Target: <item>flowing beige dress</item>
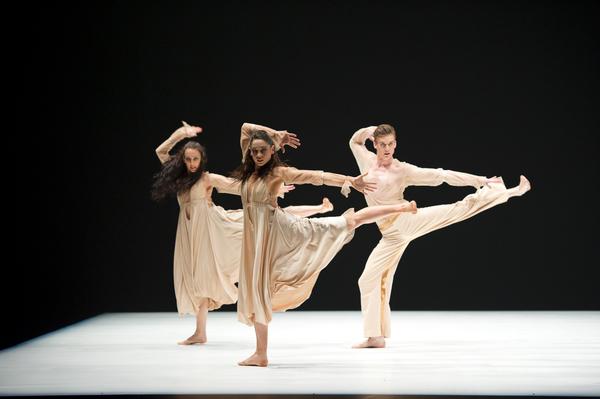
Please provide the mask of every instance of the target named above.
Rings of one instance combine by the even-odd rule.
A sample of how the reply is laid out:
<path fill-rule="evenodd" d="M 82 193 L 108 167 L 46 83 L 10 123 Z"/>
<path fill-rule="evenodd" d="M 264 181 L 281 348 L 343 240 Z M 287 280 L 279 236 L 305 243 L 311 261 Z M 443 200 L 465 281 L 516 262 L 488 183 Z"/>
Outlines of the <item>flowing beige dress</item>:
<path fill-rule="evenodd" d="M 235 284 L 238 279 L 243 228 L 243 210 L 226 210 L 211 201 L 211 193 L 216 175 L 205 172 L 203 176 L 185 195 L 177 195 L 180 208 L 175 244 L 174 259 L 174 286 L 179 314 L 196 314 L 203 298 L 208 298 L 208 310 L 217 309 L 223 305 L 235 303 L 237 299 L 237 288 Z"/>
<path fill-rule="evenodd" d="M 237 298 L 237 288 L 235 284 L 238 279 L 243 229 L 243 210 L 226 210 L 212 202 L 211 195 L 214 187 L 220 192 L 239 195 L 240 184 L 232 179 L 216 174 L 204 172 L 201 177 L 188 192 L 177 195 L 180 210 L 178 220 L 173 261 L 174 290 L 179 314 L 196 314 L 203 299 L 208 299 L 208 310 L 216 310 L 224 304 L 236 303 Z M 178 129 L 163 143 L 155 150 L 162 163 L 170 159 L 169 151 L 176 143 L 187 137 L 182 130 Z"/>
<path fill-rule="evenodd" d="M 297 217 L 280 209 L 277 204 L 277 188 L 283 184 L 307 184 L 320 185 L 324 184 L 341 187 L 346 196 L 350 177 L 321 171 L 298 170 L 292 167 L 277 167 L 266 177 L 259 179 L 252 177 L 241 186 L 241 197 L 244 210 L 244 225 L 239 283 L 239 295 L 237 309 L 239 321 L 251 326 L 255 322 L 268 325 L 272 318 L 272 311 L 283 311 L 297 307 L 308 299 L 320 273 L 345 244 L 352 239 L 354 232 L 348 230 L 345 216 L 311 218 Z M 246 153 L 252 128 L 242 128 L 241 148 L 244 155 Z M 281 136 L 279 132 L 264 128 L 274 140 L 278 149 Z"/>

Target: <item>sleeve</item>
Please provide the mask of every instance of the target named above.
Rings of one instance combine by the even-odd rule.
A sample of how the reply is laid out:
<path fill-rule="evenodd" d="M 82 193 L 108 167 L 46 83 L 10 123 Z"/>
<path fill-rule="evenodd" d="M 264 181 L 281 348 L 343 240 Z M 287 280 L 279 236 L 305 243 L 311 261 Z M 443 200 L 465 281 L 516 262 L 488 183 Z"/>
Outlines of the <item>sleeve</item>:
<path fill-rule="evenodd" d="M 483 176 L 478 176 L 465 173 L 442 169 L 443 168 L 421 168 L 405 162 L 407 186 L 408 185 L 438 186 L 445 182 L 446 183 L 453 186 L 472 186 L 478 188 L 484 184 L 486 178 Z"/>
<path fill-rule="evenodd" d="M 370 167 L 373 161 L 377 157 L 374 153 L 368 150 L 365 144 L 368 138 L 372 131 L 376 127 L 369 127 L 360 129 L 354 133 L 349 142 L 349 145 L 352 152 L 359 167 L 360 173 L 365 173 Z"/>
<path fill-rule="evenodd" d="M 280 176 L 286 184 L 310 184 L 318 186 L 323 185 L 338 187 L 342 188 L 341 193 L 347 197 L 350 191 L 351 182 L 353 177 L 321 171 L 309 170 L 302 170 L 292 167 L 279 167 L 274 170 L 275 175 Z"/>
<path fill-rule="evenodd" d="M 169 151 L 180 141 L 187 137 L 186 136 L 184 128 L 180 128 L 171 134 L 171 136 L 158 147 L 157 147 L 155 151 L 159 159 L 163 164 L 169 160 L 170 156 Z"/>
<path fill-rule="evenodd" d="M 218 190 L 219 193 L 224 193 L 237 195 L 241 195 L 241 181 L 235 179 L 212 173 L 207 173 L 208 179 L 209 184 Z"/>

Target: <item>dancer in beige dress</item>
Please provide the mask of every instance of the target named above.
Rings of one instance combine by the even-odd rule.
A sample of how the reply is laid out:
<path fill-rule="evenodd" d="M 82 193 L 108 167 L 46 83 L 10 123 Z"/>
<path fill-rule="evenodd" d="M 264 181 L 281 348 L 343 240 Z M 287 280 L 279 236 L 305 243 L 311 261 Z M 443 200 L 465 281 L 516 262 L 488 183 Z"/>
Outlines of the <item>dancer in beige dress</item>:
<path fill-rule="evenodd" d="M 240 184 L 232 179 L 206 171 L 206 154 L 204 149 L 198 142 L 188 141 L 176 155 L 170 156 L 169 151 L 181 140 L 193 137 L 202 131 L 201 127 L 187 125 L 184 121 L 184 126 L 178 129 L 164 142 L 155 151 L 164 167 L 156 176 L 152 194 L 158 201 L 170 194 L 176 194 L 180 209 L 176 236 L 174 256 L 174 283 L 177 306 L 180 315 L 189 314 L 196 314 L 196 331 L 187 339 L 178 343 L 185 345 L 205 343 L 207 339 L 206 332 L 207 311 L 219 308 L 224 304 L 236 303 L 237 298 L 237 288 L 234 284 L 238 281 L 243 224 L 243 210 L 226 210 L 212 203 L 211 196 L 213 187 L 221 192 L 239 195 Z M 300 216 L 308 216 L 333 210 L 333 206 L 326 197 L 321 205 L 311 206 L 307 205 L 286 207 L 284 211 Z M 294 187 L 281 185 L 278 192 L 280 197 Z"/>
<path fill-rule="evenodd" d="M 522 175 L 519 186 L 507 190 L 501 178 L 490 178 L 442 169 L 421 168 L 394 158 L 394 153 L 396 146 L 396 133 L 392 126 L 384 124 L 361 129 L 354 133 L 350 141 L 350 147 L 356 159 L 361 173 L 366 174 L 365 178 L 378 183 L 377 191 L 365 192 L 366 201 L 369 206 L 407 203 L 403 194 L 406 187 L 412 185 L 436 186 L 445 182 L 454 186 L 472 186 L 476 188 L 476 192 L 453 204 L 435 206 L 420 208 L 418 213 L 413 215 L 393 216 L 377 222 L 382 238 L 369 257 L 359 281 L 361 297 L 361 307 L 364 325 L 363 330 L 366 340 L 354 346 L 356 348 L 381 348 L 385 346 L 385 337 L 391 336 L 389 304 L 394 274 L 403 252 L 412 240 L 433 231 L 464 220 L 492 207 L 505 202 L 511 197 L 522 195 L 530 189 L 529 181 Z M 365 147 L 366 140 L 372 140 L 377 153 L 371 152 Z"/>
<path fill-rule="evenodd" d="M 277 205 L 276 190 L 282 183 L 324 185 L 342 187 L 342 193 L 347 196 L 351 186 L 360 191 L 371 192 L 377 185 L 363 181 L 363 176 L 353 177 L 320 171 L 302 170 L 287 166 L 280 161 L 276 151 L 286 145 L 296 148 L 300 143 L 295 134 L 284 131 L 276 131 L 260 125 L 244 124 L 241 131 L 242 164 L 233 176 L 241 183 L 241 194 L 244 211 L 244 226 L 239 284 L 238 319 L 245 324 L 254 326 L 256 337 L 256 350 L 253 355 L 238 364 L 244 366 L 264 366 L 268 365 L 267 352 L 268 324 L 272 318 L 272 311 L 283 311 L 297 307 L 309 297 L 320 272 L 331 260 L 344 244 L 352 238 L 354 229 L 363 224 L 373 222 L 379 218 L 402 212 L 416 212 L 416 203 L 409 203 L 365 208 L 355 213 L 351 210 L 338 217 L 301 218 L 282 211 Z"/>

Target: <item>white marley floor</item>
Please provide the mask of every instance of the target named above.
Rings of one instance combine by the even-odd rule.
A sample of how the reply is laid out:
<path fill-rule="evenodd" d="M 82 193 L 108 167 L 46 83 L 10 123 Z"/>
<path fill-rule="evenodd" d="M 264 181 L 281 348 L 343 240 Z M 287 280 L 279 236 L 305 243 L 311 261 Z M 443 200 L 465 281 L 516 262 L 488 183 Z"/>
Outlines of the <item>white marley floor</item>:
<path fill-rule="evenodd" d="M 0 395 L 109 394 L 356 394 L 485 395 L 600 395 L 600 312 L 393 312 L 393 334 L 386 349 L 354 350 L 349 347 L 362 338 L 360 312 L 321 312 L 291 311 L 276 315 L 270 329 L 270 366 L 266 368 L 238 367 L 235 362 L 252 353 L 254 342 L 253 330 L 237 322 L 233 312 L 210 312 L 208 323 L 209 344 L 201 346 L 182 347 L 174 343 L 193 332 L 193 317 L 180 318 L 174 313 L 117 313 L 101 315 L 0 352 Z"/>

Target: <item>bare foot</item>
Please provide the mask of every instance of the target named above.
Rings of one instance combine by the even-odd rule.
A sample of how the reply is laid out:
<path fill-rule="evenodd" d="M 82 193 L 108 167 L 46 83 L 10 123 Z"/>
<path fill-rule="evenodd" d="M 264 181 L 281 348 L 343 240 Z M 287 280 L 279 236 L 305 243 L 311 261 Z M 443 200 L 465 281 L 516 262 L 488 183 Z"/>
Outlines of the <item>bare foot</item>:
<path fill-rule="evenodd" d="M 417 213 L 417 206 L 415 201 L 413 200 L 414 201 L 410 201 L 409 204 L 403 204 L 401 207 L 401 212 L 410 212 L 414 214 Z"/>
<path fill-rule="evenodd" d="M 256 353 L 253 354 L 253 355 L 243 361 L 239 362 L 238 361 L 238 365 L 243 366 L 249 366 L 266 367 L 268 364 L 268 360 L 266 355 L 260 355 Z"/>
<path fill-rule="evenodd" d="M 186 345 L 203 344 L 207 342 L 207 340 L 206 336 L 204 336 L 195 334 L 183 341 L 178 342 L 178 345 Z"/>
<path fill-rule="evenodd" d="M 380 336 L 381 337 L 370 337 L 366 340 L 360 343 L 353 345 L 353 348 L 385 348 L 385 341 L 384 337 Z"/>
<path fill-rule="evenodd" d="M 324 197 L 323 200 L 320 213 L 326 213 L 331 211 L 334 209 L 333 205 L 327 197 Z"/>
<path fill-rule="evenodd" d="M 520 178 L 520 182 L 518 188 L 518 194 L 521 195 L 525 194 L 525 193 L 531 189 L 531 185 L 529 181 L 525 176 L 521 175 Z"/>

